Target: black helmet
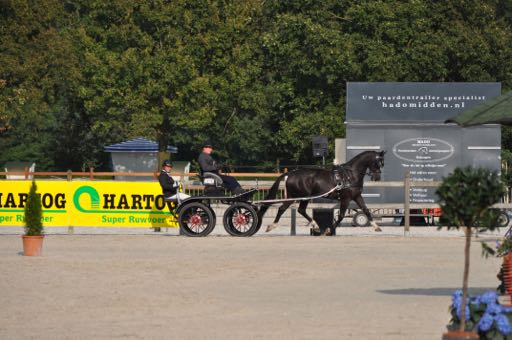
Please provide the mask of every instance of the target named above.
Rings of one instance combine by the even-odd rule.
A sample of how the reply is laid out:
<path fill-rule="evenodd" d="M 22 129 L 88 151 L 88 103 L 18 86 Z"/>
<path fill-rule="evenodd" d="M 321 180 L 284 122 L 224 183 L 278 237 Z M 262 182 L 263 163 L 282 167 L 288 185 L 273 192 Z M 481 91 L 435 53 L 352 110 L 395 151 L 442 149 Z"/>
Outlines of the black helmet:
<path fill-rule="evenodd" d="M 212 143 L 208 140 L 203 143 L 203 147 L 209 147 L 213 148 L 213 147 Z"/>
<path fill-rule="evenodd" d="M 162 166 L 171 166 L 171 167 L 173 166 L 171 161 L 169 160 L 164 160 L 162 164 Z"/>

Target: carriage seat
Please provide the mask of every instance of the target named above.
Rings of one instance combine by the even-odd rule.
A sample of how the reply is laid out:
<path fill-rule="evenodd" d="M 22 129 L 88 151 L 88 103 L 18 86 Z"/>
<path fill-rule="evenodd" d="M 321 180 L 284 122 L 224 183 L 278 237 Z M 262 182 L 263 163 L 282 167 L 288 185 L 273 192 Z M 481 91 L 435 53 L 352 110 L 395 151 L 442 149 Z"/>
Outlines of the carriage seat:
<path fill-rule="evenodd" d="M 224 187 L 223 182 L 220 176 L 214 173 L 210 172 L 206 172 L 200 171 L 199 175 L 201 182 L 205 187 L 204 191 L 206 195 L 211 195 L 209 196 L 218 195 L 224 195 Z"/>
<path fill-rule="evenodd" d="M 223 186 L 223 182 L 220 176 L 214 173 L 210 172 L 202 172 L 200 176 L 201 178 L 201 182 L 206 186 L 210 186 L 221 187 Z"/>

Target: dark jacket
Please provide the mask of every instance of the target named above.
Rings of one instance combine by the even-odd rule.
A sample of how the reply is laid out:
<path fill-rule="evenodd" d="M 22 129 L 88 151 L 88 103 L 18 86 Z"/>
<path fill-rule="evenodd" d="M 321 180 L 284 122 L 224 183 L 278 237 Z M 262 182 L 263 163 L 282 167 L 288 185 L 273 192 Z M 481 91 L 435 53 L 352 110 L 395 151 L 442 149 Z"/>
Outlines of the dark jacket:
<path fill-rule="evenodd" d="M 198 160 L 198 162 L 202 171 L 205 172 L 211 172 L 218 173 L 218 170 L 216 162 L 211 155 L 210 155 L 203 152 L 199 155 Z"/>
<path fill-rule="evenodd" d="M 178 186 L 173 179 L 170 174 L 163 170 L 162 169 L 158 177 L 159 182 L 162 188 L 162 190 L 164 197 L 170 197 L 176 194 Z"/>

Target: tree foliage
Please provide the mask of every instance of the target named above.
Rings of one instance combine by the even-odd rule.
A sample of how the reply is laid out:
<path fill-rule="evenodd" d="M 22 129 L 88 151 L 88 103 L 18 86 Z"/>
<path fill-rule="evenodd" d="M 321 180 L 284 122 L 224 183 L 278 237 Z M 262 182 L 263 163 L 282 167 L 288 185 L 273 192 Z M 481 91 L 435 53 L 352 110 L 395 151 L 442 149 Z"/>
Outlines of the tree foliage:
<path fill-rule="evenodd" d="M 41 196 L 37 192 L 37 186 L 34 180 L 30 188 L 27 199 L 25 207 L 24 213 L 25 235 L 30 236 L 38 236 L 43 234 L 43 230 L 42 217 L 43 216 L 42 209 Z"/>
<path fill-rule="evenodd" d="M 468 285 L 470 261 L 470 249 L 472 232 L 474 228 L 478 228 L 482 230 L 494 230 L 498 225 L 498 214 L 495 209 L 490 209 L 494 204 L 499 202 L 501 198 L 505 194 L 506 190 L 497 173 L 481 168 L 473 168 L 468 166 L 464 168 L 456 168 L 452 174 L 445 178 L 440 186 L 436 191 L 439 198 L 439 203 L 442 213 L 439 222 L 441 226 L 446 226 L 448 229 L 464 227 L 465 236 L 464 267 L 462 286 L 462 298 L 461 305 L 465 307 L 468 295 Z M 461 308 L 459 318 L 460 322 L 459 331 L 466 331 L 466 317 L 465 308 Z"/>
<path fill-rule="evenodd" d="M 463 168 L 456 168 L 452 174 L 444 179 L 441 185 L 436 192 L 440 199 L 439 203 L 441 207 L 442 214 L 439 222 L 443 225 L 452 228 L 466 227 L 471 228 L 479 228 L 493 230 L 498 226 L 496 219 L 496 215 L 490 207 L 494 204 L 499 202 L 505 193 L 505 188 L 498 174 L 483 168 L 478 168 L 467 167 Z"/>
<path fill-rule="evenodd" d="M 332 139 L 344 137 L 346 81 L 500 81 L 504 90 L 512 89 L 512 7 L 509 0 L 463 0 L 458 2 L 406 1 L 302 1 L 154 0 L 149 1 L 101 0 L 0 0 L 0 163 L 10 160 L 35 160 L 41 170 L 59 170 L 109 166 L 103 146 L 140 136 L 159 141 L 161 151 L 168 144 L 179 146 L 179 159 L 194 160 L 204 139 L 212 139 L 220 156 L 232 164 L 259 165 L 282 163 L 312 163 L 311 136 L 322 134 Z M 511 144 L 511 133 L 504 133 L 504 145 Z"/>

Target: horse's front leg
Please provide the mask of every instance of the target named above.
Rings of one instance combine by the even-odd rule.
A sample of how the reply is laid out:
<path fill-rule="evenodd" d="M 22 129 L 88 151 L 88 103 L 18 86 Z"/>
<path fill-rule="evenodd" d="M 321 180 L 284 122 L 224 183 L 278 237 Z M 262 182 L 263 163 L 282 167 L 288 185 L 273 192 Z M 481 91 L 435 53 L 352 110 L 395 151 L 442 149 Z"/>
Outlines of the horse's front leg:
<path fill-rule="evenodd" d="M 361 195 L 358 195 L 358 196 L 354 198 L 354 200 L 357 204 L 359 207 L 368 218 L 370 222 L 370 224 L 374 227 L 374 231 L 378 232 L 382 231 L 380 227 L 377 225 L 375 221 L 373 221 L 373 217 L 366 205 Z"/>
<path fill-rule="evenodd" d="M 278 224 L 277 224 L 283 214 L 293 202 L 294 201 L 286 201 L 288 202 L 284 202 L 278 209 L 278 211 L 273 223 L 267 226 L 266 232 L 268 232 L 278 227 Z"/>

